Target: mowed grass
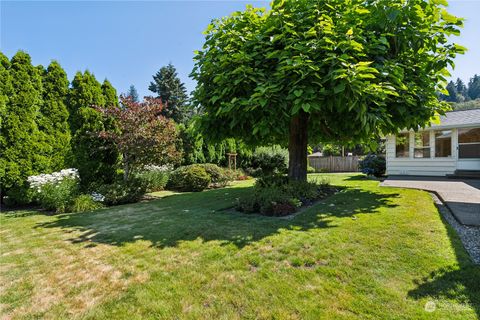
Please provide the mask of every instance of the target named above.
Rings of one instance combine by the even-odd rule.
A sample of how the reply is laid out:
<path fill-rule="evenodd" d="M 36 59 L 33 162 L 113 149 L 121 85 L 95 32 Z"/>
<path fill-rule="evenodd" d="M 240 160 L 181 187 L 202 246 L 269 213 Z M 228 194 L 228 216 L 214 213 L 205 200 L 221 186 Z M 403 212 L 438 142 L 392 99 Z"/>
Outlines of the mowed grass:
<path fill-rule="evenodd" d="M 366 179 L 362 175 L 332 174 L 310 177 L 328 177 L 332 184 L 347 187 L 342 191 L 290 219 L 246 215 L 225 210 L 236 202 L 236 198 L 251 192 L 252 181 L 240 183 L 230 188 L 188 194 L 158 193 L 161 198 L 149 202 L 115 207 L 87 213 L 50 216 L 34 211 L 3 212 L 1 216 L 1 267 L 0 274 L 2 319 L 66 318 L 79 319 L 477 319 L 480 314 L 480 267 L 473 265 L 454 232 L 442 219 L 429 194 L 422 191 L 379 187 L 378 182 Z"/>

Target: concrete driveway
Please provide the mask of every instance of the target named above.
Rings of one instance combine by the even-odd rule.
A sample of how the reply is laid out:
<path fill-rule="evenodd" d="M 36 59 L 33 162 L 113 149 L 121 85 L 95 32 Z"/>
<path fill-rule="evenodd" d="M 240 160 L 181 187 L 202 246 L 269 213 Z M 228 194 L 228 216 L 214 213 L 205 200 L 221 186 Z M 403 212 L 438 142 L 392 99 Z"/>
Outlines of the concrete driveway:
<path fill-rule="evenodd" d="M 380 184 L 383 186 L 409 188 L 431 191 L 435 192 L 448 207 L 452 212 L 459 222 L 465 225 L 480 226 L 480 180 L 473 179 L 457 180 L 439 177 L 398 176 L 389 176 L 385 181 Z"/>

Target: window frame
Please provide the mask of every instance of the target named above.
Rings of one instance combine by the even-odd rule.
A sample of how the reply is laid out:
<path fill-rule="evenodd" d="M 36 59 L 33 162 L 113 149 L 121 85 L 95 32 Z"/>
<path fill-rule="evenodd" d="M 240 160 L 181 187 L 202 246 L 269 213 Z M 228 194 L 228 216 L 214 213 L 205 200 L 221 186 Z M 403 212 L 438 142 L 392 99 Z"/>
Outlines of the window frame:
<path fill-rule="evenodd" d="M 441 129 L 437 130 L 433 130 L 434 150 L 433 158 L 445 159 L 449 159 L 453 158 L 453 138 L 454 130 L 452 129 Z M 449 154 L 448 156 L 437 156 L 437 133 L 439 133 L 448 132 L 446 131 L 450 132 L 450 138 L 449 136 L 450 141 L 449 146 L 450 147 Z"/>
<path fill-rule="evenodd" d="M 394 146 L 395 148 L 395 158 L 398 159 L 409 159 L 410 157 L 410 132 L 405 132 L 401 133 L 397 133 L 395 136 Z M 406 137 L 406 155 L 402 156 L 398 156 L 397 147 L 398 136 L 403 135 Z"/>
<path fill-rule="evenodd" d="M 423 130 L 425 131 L 421 131 L 415 132 L 413 134 L 413 158 L 416 159 L 430 159 L 432 158 L 432 154 L 431 135 L 431 130 Z M 426 158 L 425 156 L 419 157 L 416 156 L 416 151 L 421 149 L 424 153 L 426 149 L 427 151 L 428 149 L 428 155 Z M 419 134 L 423 135 L 422 136 L 422 146 L 418 147 L 416 143 L 417 141 L 416 136 Z M 427 137 L 426 141 L 427 145 L 425 146 L 423 143 L 423 137 L 426 133 Z"/>
<path fill-rule="evenodd" d="M 477 142 L 460 142 L 460 137 L 462 129 L 463 130 L 467 130 L 476 129 L 480 130 L 480 127 L 468 127 L 464 128 L 458 128 L 457 131 L 457 145 L 458 155 L 458 159 L 462 161 L 463 160 L 473 160 L 480 159 L 480 153 L 478 157 L 461 157 L 460 154 L 460 147 L 466 145 L 478 145 L 480 148 L 480 140 Z"/>

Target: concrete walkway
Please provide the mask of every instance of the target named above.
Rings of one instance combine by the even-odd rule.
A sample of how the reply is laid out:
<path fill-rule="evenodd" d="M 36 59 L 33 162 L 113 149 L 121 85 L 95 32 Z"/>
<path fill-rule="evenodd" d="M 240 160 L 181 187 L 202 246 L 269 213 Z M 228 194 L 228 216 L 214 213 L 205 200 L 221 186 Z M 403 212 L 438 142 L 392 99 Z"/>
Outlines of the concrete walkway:
<path fill-rule="evenodd" d="M 420 189 L 435 192 L 449 208 L 460 223 L 473 226 L 480 226 L 480 180 L 455 180 L 446 178 L 436 177 L 399 176 L 398 176 L 390 176 L 380 185 L 384 186 Z"/>

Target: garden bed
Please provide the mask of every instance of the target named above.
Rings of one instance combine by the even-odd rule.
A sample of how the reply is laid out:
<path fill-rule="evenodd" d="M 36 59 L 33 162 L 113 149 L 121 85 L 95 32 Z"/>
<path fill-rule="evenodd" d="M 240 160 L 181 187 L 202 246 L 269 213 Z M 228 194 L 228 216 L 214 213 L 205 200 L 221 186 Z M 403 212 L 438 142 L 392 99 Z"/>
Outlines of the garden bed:
<path fill-rule="evenodd" d="M 310 206 L 316 202 L 321 200 L 338 192 L 339 188 L 331 186 L 328 181 L 324 180 L 320 181 L 289 181 L 287 177 L 283 176 L 271 176 L 258 179 L 256 183 L 252 194 L 237 200 L 236 210 L 245 213 L 250 214 L 255 213 L 268 216 L 289 216 L 297 212 L 303 208 Z"/>

